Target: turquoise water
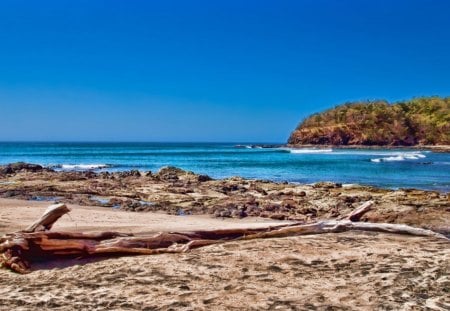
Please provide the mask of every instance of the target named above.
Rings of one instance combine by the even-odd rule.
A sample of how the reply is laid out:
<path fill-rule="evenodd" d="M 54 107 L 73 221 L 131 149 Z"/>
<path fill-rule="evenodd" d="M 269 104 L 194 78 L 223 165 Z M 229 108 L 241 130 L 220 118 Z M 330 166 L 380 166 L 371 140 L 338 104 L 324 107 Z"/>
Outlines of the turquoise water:
<path fill-rule="evenodd" d="M 390 188 L 409 188 L 430 189 L 446 192 L 450 191 L 450 154 L 411 150 L 316 150 L 312 149 L 299 151 L 282 148 L 253 148 L 243 145 L 238 149 L 234 143 L 225 144 L 189 143 L 0 143 L 0 164 L 22 161 L 44 165 L 59 170 L 81 170 L 92 169 L 98 171 L 117 171 L 134 169 L 155 171 L 164 166 L 170 165 L 219 178 L 234 176 L 282 181 L 306 183 L 321 181 L 364 184 Z"/>

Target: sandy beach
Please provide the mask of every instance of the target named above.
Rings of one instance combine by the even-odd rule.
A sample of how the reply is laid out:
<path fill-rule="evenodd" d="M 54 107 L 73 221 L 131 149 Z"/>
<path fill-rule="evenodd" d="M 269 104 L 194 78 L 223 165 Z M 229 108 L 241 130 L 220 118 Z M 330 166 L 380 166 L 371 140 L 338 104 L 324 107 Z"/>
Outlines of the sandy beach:
<path fill-rule="evenodd" d="M 168 254 L 89 260 L 82 259 L 47 263 L 41 263 L 31 274 L 21 275 L 0 269 L 0 305 L 7 309 L 26 310 L 49 308 L 56 310 L 212 310 L 357 310 L 380 309 L 411 310 L 447 310 L 450 305 L 448 290 L 450 283 L 450 250 L 448 242 L 438 239 L 376 233 L 351 232 L 347 233 L 233 242 L 205 247 L 181 254 Z M 63 216 L 52 230 L 69 231 L 117 230 L 136 233 L 144 232 L 270 226 L 281 222 L 261 218 L 229 219 L 225 220 L 203 216 L 176 216 L 157 213 L 134 213 L 98 207 L 69 205 L 72 210 L 70 216 Z M 0 199 L 1 232 L 9 232 L 22 229 L 39 216 L 51 202 L 36 202 L 8 199 Z"/>
<path fill-rule="evenodd" d="M 273 226 L 292 222 L 286 221 L 277 221 L 269 219 L 250 217 L 244 220 L 240 220 L 229 218 L 215 218 L 205 215 L 195 215 L 183 216 L 169 215 L 165 213 L 136 213 L 110 208 L 106 208 L 91 206 L 83 206 L 68 204 L 71 211 L 69 215 L 65 215 L 57 221 L 52 230 L 57 231 L 87 232 L 110 231 L 118 231 L 126 233 L 150 233 L 164 231 L 183 231 L 206 230 L 238 228 L 252 228 Z M 41 216 L 46 208 L 54 202 L 46 201 L 39 202 L 22 200 L 6 199 L 0 199 L 0 235 L 11 232 L 23 230 Z"/>

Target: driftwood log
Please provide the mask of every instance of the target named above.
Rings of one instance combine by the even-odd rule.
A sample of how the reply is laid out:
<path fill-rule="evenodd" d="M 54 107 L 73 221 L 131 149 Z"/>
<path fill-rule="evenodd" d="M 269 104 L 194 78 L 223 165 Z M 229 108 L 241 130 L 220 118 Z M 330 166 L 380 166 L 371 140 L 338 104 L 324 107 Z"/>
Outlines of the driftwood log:
<path fill-rule="evenodd" d="M 101 255 L 108 256 L 169 253 L 179 253 L 203 246 L 234 240 L 244 240 L 293 236 L 328 233 L 335 233 L 353 230 L 383 232 L 421 236 L 426 236 L 447 239 L 444 235 L 428 230 L 400 224 L 371 223 L 357 222 L 365 212 L 369 210 L 374 202 L 366 202 L 349 215 L 346 220 L 330 220 L 307 224 L 300 223 L 255 229 L 236 229 L 184 232 L 165 232 L 144 236 L 137 236 L 116 232 L 85 233 L 65 232 L 51 232 L 42 230 L 49 230 L 52 226 L 61 216 L 70 211 L 64 204 L 50 206 L 38 221 L 24 231 L 8 234 L 0 238 L 0 265 L 19 273 L 27 273 L 31 271 L 31 263 L 60 258 L 92 257 Z"/>
<path fill-rule="evenodd" d="M 367 201 L 349 214 L 347 217 L 348 220 L 355 222 L 360 220 L 362 216 L 370 210 L 374 204 L 374 202 L 372 201 Z"/>
<path fill-rule="evenodd" d="M 42 216 L 34 223 L 24 230 L 24 232 L 32 232 L 50 230 L 55 222 L 61 217 L 65 214 L 70 212 L 70 209 L 64 204 L 56 204 L 48 207 Z"/>

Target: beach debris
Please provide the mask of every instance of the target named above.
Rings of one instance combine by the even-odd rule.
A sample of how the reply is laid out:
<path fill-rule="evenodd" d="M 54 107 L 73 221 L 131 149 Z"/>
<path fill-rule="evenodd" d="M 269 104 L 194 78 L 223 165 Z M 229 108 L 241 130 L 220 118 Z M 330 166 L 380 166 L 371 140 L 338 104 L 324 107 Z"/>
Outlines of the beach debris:
<path fill-rule="evenodd" d="M 307 224 L 297 223 L 253 229 L 235 229 L 183 232 L 162 232 L 150 235 L 138 235 L 116 232 L 83 233 L 73 232 L 49 232 L 54 223 L 62 216 L 71 210 L 65 205 L 59 204 L 50 206 L 38 220 L 25 230 L 8 234 L 0 238 L 0 265 L 19 273 L 27 273 L 32 271 L 32 262 L 47 261 L 54 259 L 95 257 L 100 255 L 110 257 L 114 256 L 171 253 L 182 253 L 198 247 L 230 241 L 258 239 L 329 233 L 337 233 L 353 230 L 383 232 L 419 236 L 425 236 L 449 240 L 446 236 L 427 229 L 417 228 L 402 224 L 372 223 L 352 221 L 352 219 L 357 220 L 366 212 L 373 203 L 369 201 L 356 210 L 346 220 L 327 220 Z"/>
<path fill-rule="evenodd" d="M 49 206 L 41 217 L 34 223 L 22 232 L 34 232 L 50 230 L 54 223 L 61 217 L 67 213 L 71 210 L 64 204 L 55 204 Z"/>
<path fill-rule="evenodd" d="M 371 209 L 374 204 L 374 201 L 367 201 L 352 212 L 348 215 L 347 219 L 354 222 L 357 221 L 359 221 L 361 217 Z"/>

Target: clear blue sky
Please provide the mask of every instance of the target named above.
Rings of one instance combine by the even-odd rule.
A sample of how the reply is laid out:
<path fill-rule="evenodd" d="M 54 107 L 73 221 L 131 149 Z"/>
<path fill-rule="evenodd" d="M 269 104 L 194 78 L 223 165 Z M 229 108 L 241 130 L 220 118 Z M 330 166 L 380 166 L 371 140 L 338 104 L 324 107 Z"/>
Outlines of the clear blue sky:
<path fill-rule="evenodd" d="M 384 98 L 393 101 L 423 95 L 450 95 L 450 1 L 385 0 L 367 1 L 332 0 L 256 1 L 160 1 L 68 0 L 42 1 L 1 0 L 0 5 L 0 140 L 45 140 L 148 141 L 237 141 L 284 142 L 300 120 L 311 113 L 351 100 Z"/>

